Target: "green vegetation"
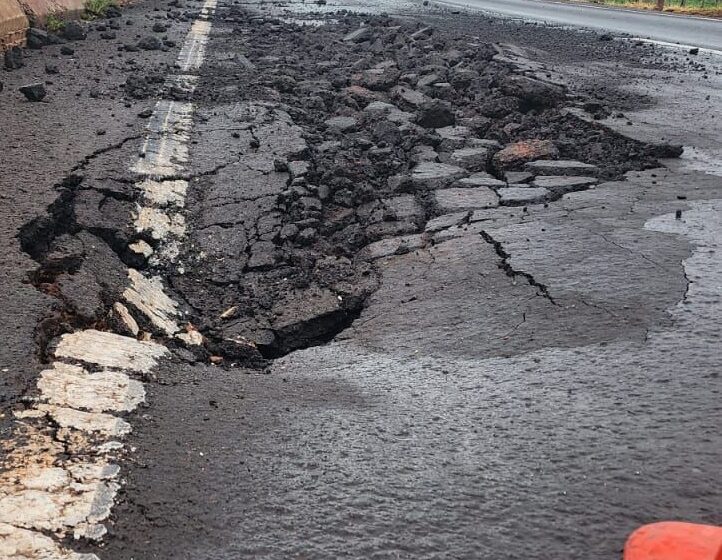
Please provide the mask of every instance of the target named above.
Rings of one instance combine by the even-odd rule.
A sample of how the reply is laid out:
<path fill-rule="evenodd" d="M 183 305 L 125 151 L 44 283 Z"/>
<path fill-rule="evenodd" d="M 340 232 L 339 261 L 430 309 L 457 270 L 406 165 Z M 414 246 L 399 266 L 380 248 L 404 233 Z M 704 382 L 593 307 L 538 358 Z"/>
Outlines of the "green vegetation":
<path fill-rule="evenodd" d="M 46 26 L 47 30 L 53 33 L 56 33 L 61 30 L 65 27 L 65 22 L 58 15 L 54 14 L 49 14 L 46 21 Z"/>
<path fill-rule="evenodd" d="M 83 19 L 95 19 L 105 17 L 107 10 L 111 7 L 118 6 L 114 0 L 86 0 L 84 7 L 85 9 Z"/>
<path fill-rule="evenodd" d="M 664 0 L 662 9 L 667 12 L 672 12 L 722 17 L 722 0 Z M 592 0 L 596 3 L 639 9 L 652 10 L 659 10 L 659 4 L 657 0 Z"/>

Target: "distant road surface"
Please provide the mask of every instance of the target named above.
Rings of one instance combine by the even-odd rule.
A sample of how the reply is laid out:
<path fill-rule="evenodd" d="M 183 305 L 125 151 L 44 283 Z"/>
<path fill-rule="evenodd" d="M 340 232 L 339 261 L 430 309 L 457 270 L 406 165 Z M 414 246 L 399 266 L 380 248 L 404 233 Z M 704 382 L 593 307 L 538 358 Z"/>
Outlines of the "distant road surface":
<path fill-rule="evenodd" d="M 637 37 L 710 49 L 722 52 L 722 21 L 709 18 L 676 15 L 588 5 L 536 0 L 439 0 L 443 4 L 467 7 L 504 16 L 568 26 L 585 27 L 627 34 Z"/>

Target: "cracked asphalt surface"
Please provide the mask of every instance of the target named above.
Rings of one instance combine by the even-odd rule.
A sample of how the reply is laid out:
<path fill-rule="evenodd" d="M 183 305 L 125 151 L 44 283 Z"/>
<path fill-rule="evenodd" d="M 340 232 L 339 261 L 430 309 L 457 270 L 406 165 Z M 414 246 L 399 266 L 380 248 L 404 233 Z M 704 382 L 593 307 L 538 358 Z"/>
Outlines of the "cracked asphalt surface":
<path fill-rule="evenodd" d="M 689 91 L 689 114 L 708 116 L 720 100 L 720 60 L 708 54 L 693 59 L 663 49 L 566 30 L 408 4 L 219 4 L 197 90 L 186 173 L 168 180 L 188 180 L 184 236 L 170 234 L 172 258 L 148 262 L 127 248 L 139 239 L 158 249 L 158 239 L 132 228 L 137 202 L 129 165 L 139 157 L 146 120 L 141 113 L 161 97 L 186 98 L 158 78 L 173 73 L 179 44 L 199 6 L 159 0 L 127 9 L 111 44 L 94 30 L 69 59 L 54 46 L 27 53 L 25 68 L 2 74 L 2 209 L 4 345 L 0 349 L 0 436 L 9 438 L 13 410 L 22 407 L 57 335 L 75 328 L 112 328 L 106 312 L 125 287 L 125 266 L 145 267 L 164 277 L 185 321 L 204 336 L 200 347 L 154 333 L 175 356 L 146 377 L 147 404 L 127 419 L 134 425 L 128 449 L 120 458 L 123 485 L 101 542 L 75 541 L 70 546 L 108 559 L 355 558 L 619 558 L 625 537 L 638 525 L 668 518 L 721 525 L 720 349 L 722 170 L 716 162 L 722 124 L 711 118 L 693 127 L 674 104 L 680 90 Z M 597 166 L 595 181 L 517 205 L 498 205 L 510 180 L 498 149 L 531 136 L 554 138 L 561 159 L 582 159 Z M 409 124 L 424 108 L 405 92 L 392 89 L 404 73 L 437 76 L 424 89 L 456 109 L 458 121 L 488 143 Z M 392 42 L 432 24 L 435 35 L 395 73 L 382 64 L 383 48 L 342 40 L 364 21 Z M 10 92 L 41 75 L 48 60 L 57 60 L 62 72 L 51 78 L 49 103 L 29 104 Z M 149 34 L 157 19 L 168 24 L 164 50 L 111 52 Z M 463 46 L 480 59 L 477 82 L 455 75 L 448 57 L 472 63 Z M 413 175 L 427 162 L 466 165 L 453 178 Z M 519 93 L 508 84 L 519 75 L 545 80 L 543 93 Z M 480 188 L 489 208 L 454 197 Z M 682 158 L 657 160 L 673 153 L 663 142 L 687 146 Z M 485 149 L 483 164 L 457 151 Z M 563 87 L 568 88 L 558 106 L 544 105 Z M 379 113 L 363 113 L 375 101 Z"/>

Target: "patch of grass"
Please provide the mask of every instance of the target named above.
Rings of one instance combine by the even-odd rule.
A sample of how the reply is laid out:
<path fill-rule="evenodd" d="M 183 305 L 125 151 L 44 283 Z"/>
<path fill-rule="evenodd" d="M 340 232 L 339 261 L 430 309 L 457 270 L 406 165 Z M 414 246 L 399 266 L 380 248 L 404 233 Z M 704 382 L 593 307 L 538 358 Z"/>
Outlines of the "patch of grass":
<path fill-rule="evenodd" d="M 716 17 L 722 17 L 722 0 L 665 0 L 664 11 L 668 12 L 695 15 L 694 14 Z M 652 0 L 593 0 L 594 3 L 645 10 L 656 10 L 656 1 Z"/>
<path fill-rule="evenodd" d="M 46 26 L 47 30 L 53 33 L 57 33 L 64 28 L 66 24 L 58 15 L 54 14 L 49 14 L 46 21 Z"/>
<path fill-rule="evenodd" d="M 90 20 L 105 17 L 107 10 L 111 7 L 117 7 L 115 0 L 86 0 L 84 7 L 84 19 L 88 19 Z"/>

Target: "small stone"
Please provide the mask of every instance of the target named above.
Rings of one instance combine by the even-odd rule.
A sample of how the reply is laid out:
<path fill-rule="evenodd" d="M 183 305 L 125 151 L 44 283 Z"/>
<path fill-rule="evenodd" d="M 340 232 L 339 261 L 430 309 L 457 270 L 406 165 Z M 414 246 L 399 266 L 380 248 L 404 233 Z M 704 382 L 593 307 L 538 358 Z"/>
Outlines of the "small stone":
<path fill-rule="evenodd" d="M 351 117 L 341 116 L 337 116 L 329 119 L 325 121 L 326 126 L 330 128 L 336 129 L 343 132 L 345 131 L 349 131 L 357 127 L 358 122 L 355 118 Z"/>
<path fill-rule="evenodd" d="M 54 44 L 58 42 L 58 38 L 41 29 L 35 28 L 30 28 L 27 33 L 26 39 L 28 48 L 33 49 L 40 49 L 45 46 Z"/>
<path fill-rule="evenodd" d="M 21 68 L 24 66 L 22 51 L 21 47 L 13 47 L 5 51 L 4 56 L 4 68 L 7 70 L 13 70 Z"/>
<path fill-rule="evenodd" d="M 57 65 L 51 62 L 46 62 L 45 65 L 45 71 L 46 73 L 51 75 L 58 74 L 59 70 Z"/>
<path fill-rule="evenodd" d="M 698 55 L 699 53 L 699 48 L 695 47 L 693 48 L 692 48 L 688 51 L 690 55 Z"/>
<path fill-rule="evenodd" d="M 74 49 L 66 45 L 63 45 L 60 49 L 60 54 L 67 56 L 71 56 L 75 53 Z"/>
<path fill-rule="evenodd" d="M 156 37 L 152 36 L 148 36 L 140 40 L 137 44 L 138 48 L 147 51 L 160 50 L 162 46 L 161 40 Z"/>
<path fill-rule="evenodd" d="M 166 25 L 162 24 L 164 23 L 157 22 L 152 26 L 152 31 L 158 33 L 162 33 L 166 31 L 167 29 Z"/>
<path fill-rule="evenodd" d="M 19 91 L 25 96 L 27 100 L 33 102 L 37 102 L 42 101 L 45 97 L 47 93 L 45 88 L 42 83 L 33 83 L 35 84 L 26 85 L 19 88 Z"/>
<path fill-rule="evenodd" d="M 297 237 L 297 241 L 302 245 L 308 245 L 312 243 L 317 237 L 317 233 L 316 229 L 312 228 L 306 228 L 299 232 Z"/>
<path fill-rule="evenodd" d="M 529 161 L 545 158 L 546 159 L 552 159 L 558 156 L 558 150 L 552 141 L 548 140 L 531 139 L 517 142 L 507 146 L 495 154 L 493 160 L 497 167 L 506 168 L 512 167 L 523 164 Z"/>
<path fill-rule="evenodd" d="M 138 117 L 144 119 L 149 118 L 153 115 L 153 110 L 151 108 L 147 108 L 138 113 Z"/>
<path fill-rule="evenodd" d="M 364 108 L 364 112 L 375 114 L 387 114 L 393 111 L 398 110 L 397 107 L 392 104 L 380 101 L 373 101 Z"/>
<path fill-rule="evenodd" d="M 74 21 L 66 22 L 62 29 L 60 30 L 60 34 L 64 39 L 72 41 L 81 41 L 86 39 L 87 33 L 84 27 L 79 23 Z"/>
<path fill-rule="evenodd" d="M 418 107 L 431 101 L 431 98 L 430 98 L 421 92 L 402 86 L 398 86 L 392 89 L 391 93 L 394 98 L 401 100 L 415 107 Z"/>

